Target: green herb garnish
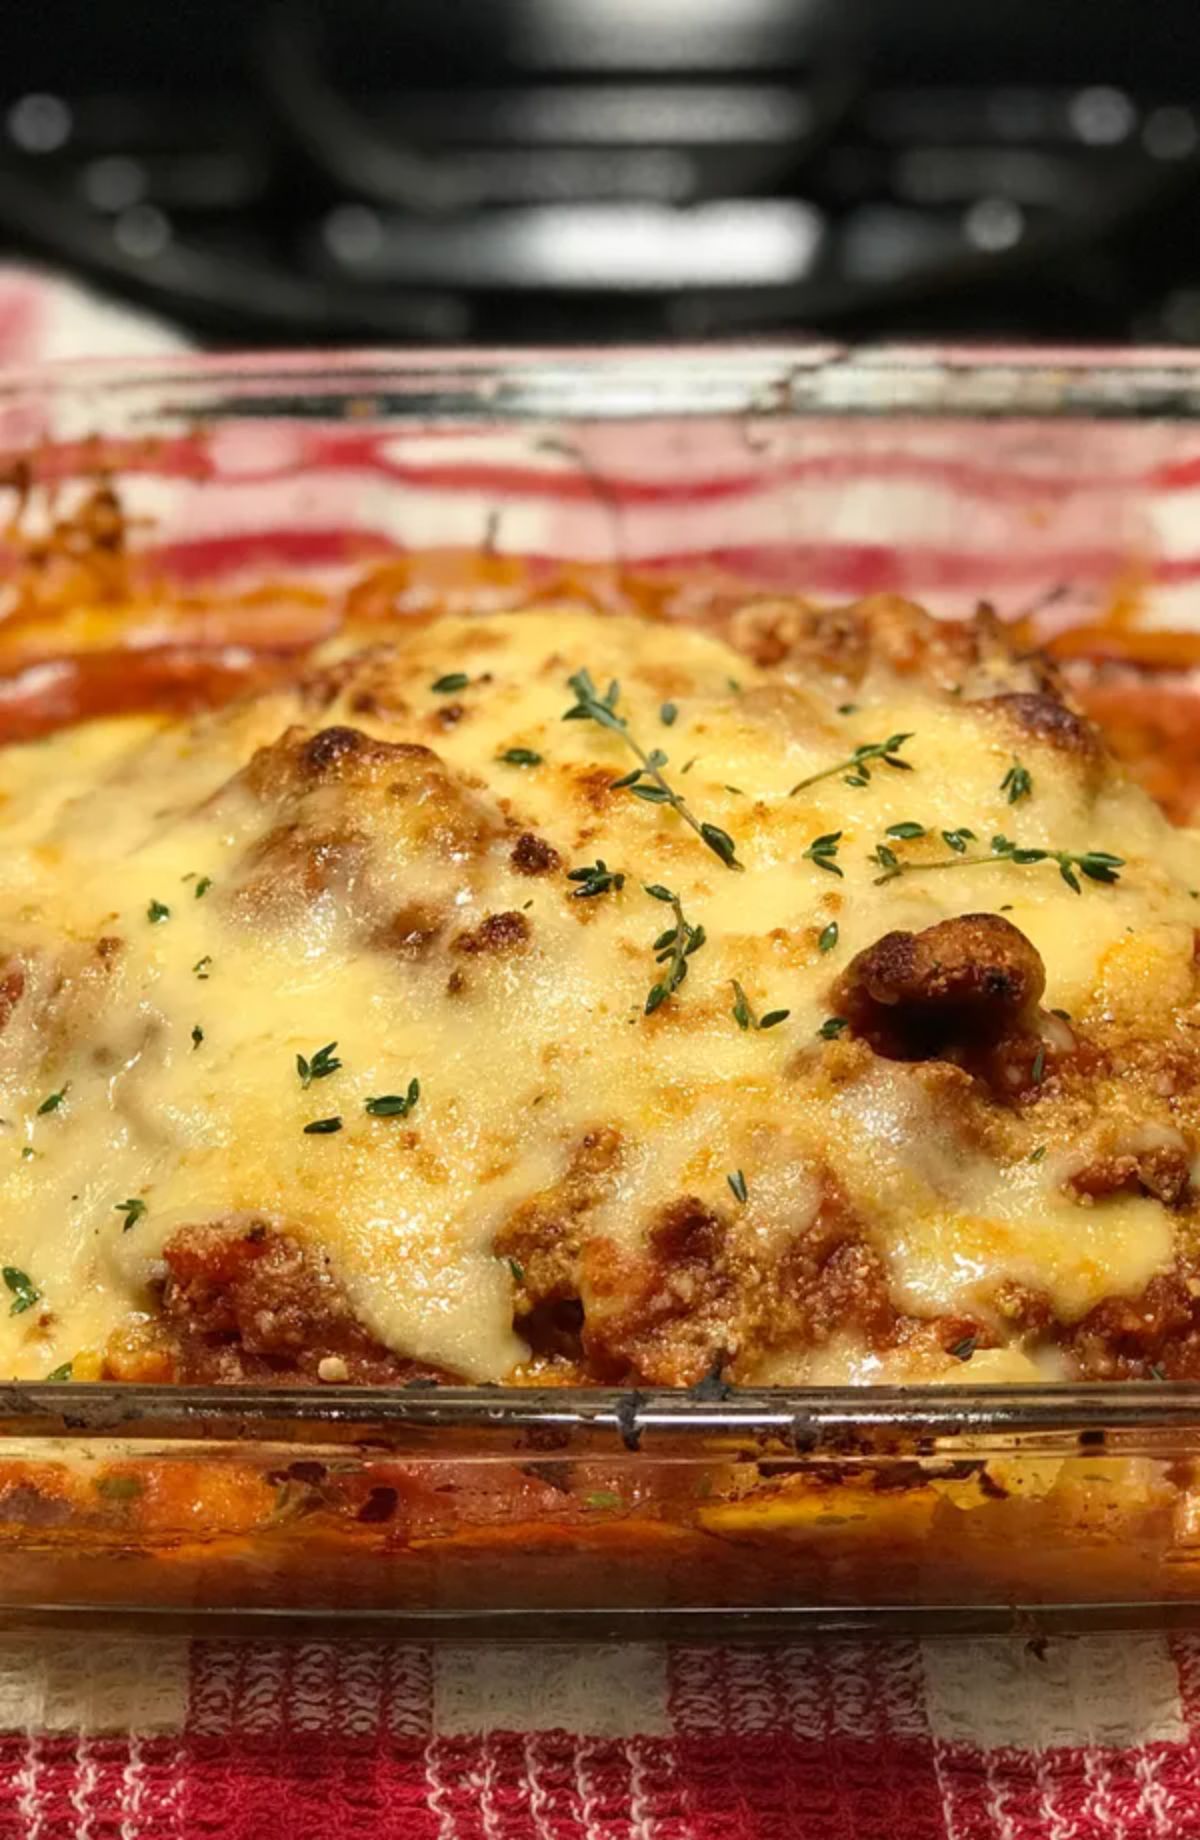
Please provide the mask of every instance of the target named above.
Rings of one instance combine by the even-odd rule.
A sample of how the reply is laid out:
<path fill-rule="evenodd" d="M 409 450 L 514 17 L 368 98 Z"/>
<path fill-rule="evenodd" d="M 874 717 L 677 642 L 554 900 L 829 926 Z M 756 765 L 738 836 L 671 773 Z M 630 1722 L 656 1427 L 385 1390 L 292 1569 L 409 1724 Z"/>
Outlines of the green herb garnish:
<path fill-rule="evenodd" d="M 309 1060 L 300 1054 L 296 1054 L 296 1067 L 303 1089 L 307 1090 L 313 1081 L 331 1076 L 342 1067 L 342 1063 L 335 1055 L 337 1042 L 333 1041 L 320 1048 Z"/>
<path fill-rule="evenodd" d="M 321 1135 L 334 1134 L 341 1131 L 343 1127 L 343 1122 L 341 1116 L 334 1116 L 310 1122 L 303 1127 L 303 1134 L 312 1135 Z"/>
<path fill-rule="evenodd" d="M 568 872 L 567 879 L 581 884 L 571 892 L 574 898 L 593 898 L 609 892 L 619 892 L 626 879 L 623 873 L 609 870 L 603 859 L 598 859 L 594 865 L 579 868 Z"/>
<path fill-rule="evenodd" d="M 839 927 L 837 921 L 831 921 L 822 931 L 818 940 L 818 948 L 821 953 L 827 953 L 836 947 L 839 937 Z"/>
<path fill-rule="evenodd" d="M 194 897 L 197 899 L 203 898 L 213 885 L 213 879 L 209 876 L 203 876 L 197 882 L 194 892 Z"/>
<path fill-rule="evenodd" d="M 1046 1058 L 1046 1051 L 1043 1044 L 1037 1051 L 1031 1070 L 1031 1079 L 1033 1084 L 1039 1085 L 1043 1082 Z"/>
<path fill-rule="evenodd" d="M 535 767 L 543 763 L 543 755 L 533 750 L 521 747 L 512 747 L 497 757 L 500 763 L 521 767 Z"/>
<path fill-rule="evenodd" d="M 442 675 L 431 683 L 430 688 L 433 692 L 440 694 L 451 694 L 462 690 L 468 687 L 470 680 L 468 674 L 461 672 L 453 672 Z"/>
<path fill-rule="evenodd" d="M 877 846 L 871 857 L 885 872 L 875 879 L 878 886 L 904 873 L 926 872 L 1007 862 L 1020 866 L 1050 862 L 1057 863 L 1061 877 L 1077 894 L 1081 892 L 1080 875 L 1098 883 L 1113 884 L 1119 879 L 1119 870 L 1125 866 L 1124 859 L 1107 852 L 1093 850 L 1078 852 L 1022 847 L 1000 834 L 992 836 L 990 855 L 967 854 L 964 840 L 975 840 L 969 830 L 961 829 L 955 832 L 942 832 L 943 839 L 956 854 L 951 859 L 931 862 L 902 861 L 883 844 Z"/>
<path fill-rule="evenodd" d="M 1036 1164 L 1041 1162 L 1045 1158 L 1047 1146 L 1043 1144 L 1035 1148 L 1030 1154 L 1027 1160 L 1031 1164 Z"/>
<path fill-rule="evenodd" d="M 761 1019 L 756 1016 L 742 987 L 737 980 L 731 980 L 735 998 L 732 1008 L 732 1013 L 741 1030 L 767 1030 L 786 1020 L 790 1013 L 788 1009 L 773 1010 L 763 1015 Z"/>
<path fill-rule="evenodd" d="M 976 1350 L 978 1337 L 972 1333 L 949 1348 L 948 1352 L 951 1357 L 963 1362 L 969 1361 Z"/>
<path fill-rule="evenodd" d="M 37 1116 L 49 1114 L 59 1109 L 63 1102 L 69 1089 L 69 1082 L 61 1089 L 48 1095 L 37 1107 Z"/>
<path fill-rule="evenodd" d="M 211 966 L 213 961 L 211 955 L 205 954 L 192 967 L 193 974 L 202 981 L 209 979 Z"/>
<path fill-rule="evenodd" d="M 726 1179 L 729 1186 L 736 1199 L 743 1204 L 747 1203 L 748 1195 L 746 1180 L 743 1171 L 739 1169 L 727 1175 Z"/>
<path fill-rule="evenodd" d="M 4 1267 L 0 1272 L 3 1282 L 14 1298 L 10 1308 L 10 1316 L 15 1316 L 23 1313 L 36 1305 L 40 1298 L 40 1293 L 34 1286 L 28 1275 L 20 1269 L 12 1267 Z"/>
<path fill-rule="evenodd" d="M 114 1210 L 122 1213 L 126 1216 L 123 1227 L 123 1232 L 128 1232 L 147 1211 L 147 1204 L 141 1198 L 131 1198 L 114 1205 Z"/>
<path fill-rule="evenodd" d="M 509 1257 L 506 1261 L 514 1282 L 519 1284 L 523 1283 L 525 1275 L 524 1268 L 515 1258 Z"/>
<path fill-rule="evenodd" d="M 918 823 L 910 821 L 906 821 L 889 826 L 885 833 L 886 837 L 902 840 L 914 840 L 927 834 L 926 827 Z"/>
<path fill-rule="evenodd" d="M 677 718 L 678 712 L 677 707 L 673 702 L 667 701 L 662 704 L 659 711 L 660 721 L 667 727 L 673 726 Z"/>
<path fill-rule="evenodd" d="M 825 1040 L 835 1040 L 849 1025 L 848 1019 L 836 1015 L 825 1020 L 820 1026 L 817 1031 L 818 1036 Z"/>
<path fill-rule="evenodd" d="M 151 924 L 158 924 L 168 919 L 171 911 L 169 906 L 156 899 L 152 899 L 149 903 L 147 909 L 147 918 Z"/>
<path fill-rule="evenodd" d="M 391 1094 L 368 1098 L 364 1103 L 365 1112 L 374 1117 L 405 1117 L 414 1109 L 420 1095 L 420 1086 L 418 1078 L 412 1078 L 409 1083 L 406 1094 L 402 1095 Z"/>
<path fill-rule="evenodd" d="M 899 750 L 913 737 L 911 732 L 889 736 L 885 741 L 861 744 L 850 757 L 805 778 L 792 787 L 789 797 L 825 779 L 849 772 L 848 783 L 858 786 L 866 785 L 871 778 L 869 762 L 880 762 L 896 770 L 912 770 L 912 763 L 899 757 Z"/>
<path fill-rule="evenodd" d="M 650 1015 L 679 988 L 688 973 L 687 959 L 705 944 L 706 935 L 703 926 L 694 926 L 686 920 L 679 896 L 659 884 L 645 885 L 645 892 L 653 898 L 671 905 L 675 915 L 675 926 L 661 934 L 653 944 L 657 964 L 668 964 L 668 970 L 660 980 L 653 985 L 646 999 L 644 1013 Z"/>
<path fill-rule="evenodd" d="M 191 1037 L 194 1052 L 201 1045 L 205 1037 L 203 1028 L 199 1024 L 195 1024 L 191 1031 Z"/>
<path fill-rule="evenodd" d="M 669 804 L 728 868 L 740 871 L 744 865 L 737 861 L 735 841 L 721 827 L 698 819 L 664 777 L 661 769 L 668 764 L 668 757 L 659 749 L 646 751 L 630 732 L 625 718 L 615 712 L 621 689 L 616 681 L 611 682 L 603 698 L 599 695 L 588 671 L 582 668 L 567 680 L 576 697 L 576 703 L 564 713 L 563 720 L 591 720 L 620 737 L 641 762 L 638 769 L 612 783 L 615 789 L 626 789 L 646 802 Z"/>
<path fill-rule="evenodd" d="M 73 1375 L 73 1360 L 68 1360 L 57 1367 L 45 1376 L 45 1383 L 59 1383 L 71 1381 Z"/>
<path fill-rule="evenodd" d="M 839 831 L 818 836 L 802 853 L 803 859 L 810 860 L 817 867 L 842 878 L 844 873 L 835 860 L 843 832 Z"/>
<path fill-rule="evenodd" d="M 1000 791 L 1007 794 L 1007 801 L 1011 806 L 1030 796 L 1033 788 L 1032 774 L 1015 758 L 1000 784 Z"/>

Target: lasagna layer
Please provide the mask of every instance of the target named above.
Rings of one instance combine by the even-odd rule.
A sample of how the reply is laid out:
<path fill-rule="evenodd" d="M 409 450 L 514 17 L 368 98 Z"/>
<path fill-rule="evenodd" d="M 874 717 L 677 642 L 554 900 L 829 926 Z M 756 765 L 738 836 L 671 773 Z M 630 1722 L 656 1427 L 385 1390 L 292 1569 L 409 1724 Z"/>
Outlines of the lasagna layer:
<path fill-rule="evenodd" d="M 695 1382 L 716 1369 L 735 1383 L 1200 1375 L 1200 1250 L 1193 1183 L 1200 1121 L 1199 838 L 1168 823 L 1033 657 L 1016 658 L 987 616 L 957 627 L 885 598 L 822 614 L 791 600 L 746 605 L 722 631 L 596 613 L 571 600 L 482 617 L 411 619 L 331 641 L 296 678 L 214 712 L 97 719 L 0 752 L 0 1306 L 0 1369 L 11 1375 L 193 1380 Z"/>

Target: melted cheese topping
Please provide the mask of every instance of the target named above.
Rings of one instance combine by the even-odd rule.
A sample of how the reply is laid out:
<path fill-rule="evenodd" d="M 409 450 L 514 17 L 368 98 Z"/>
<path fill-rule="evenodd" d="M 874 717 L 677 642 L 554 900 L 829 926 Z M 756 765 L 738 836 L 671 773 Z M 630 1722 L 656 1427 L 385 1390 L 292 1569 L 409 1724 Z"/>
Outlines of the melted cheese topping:
<path fill-rule="evenodd" d="M 250 1213 L 276 1222 L 329 1260 L 362 1322 L 389 1348 L 478 1380 L 506 1379 L 528 1353 L 513 1325 L 514 1274 L 494 1242 L 519 1205 L 563 1180 L 587 1132 L 615 1130 L 622 1152 L 596 1193 L 588 1230 L 622 1257 L 642 1251 L 656 1211 L 689 1194 L 729 1221 L 740 1242 L 766 1252 L 811 1224 L 830 1171 L 884 1264 L 896 1304 L 919 1318 L 971 1312 L 1004 1327 L 994 1299 L 1005 1282 L 1038 1288 L 1067 1323 L 1110 1295 L 1134 1295 L 1173 1259 L 1173 1216 L 1148 1194 L 1116 1194 L 1086 1207 L 1062 1188 L 1073 1154 L 1068 1118 L 1041 1160 L 1029 1160 L 1043 1126 L 1005 1113 L 988 1145 L 960 1127 L 908 1063 L 854 1059 L 818 1035 L 837 972 L 883 933 L 1002 906 L 1046 961 L 1046 1002 L 1075 1016 L 1171 1018 L 1190 1001 L 1200 848 L 1113 770 L 1092 784 L 1073 762 L 915 676 L 870 672 L 844 714 L 835 688 L 778 679 L 704 633 L 561 608 L 400 628 L 357 661 L 344 641 L 329 656 L 337 697 L 282 690 L 203 719 L 130 718 L 94 723 L 0 754 L 0 954 L 24 967 L 25 991 L 0 1034 L 0 1264 L 30 1277 L 39 1305 L 0 1317 L 0 1369 L 39 1377 L 154 1305 L 163 1247 L 182 1226 Z M 890 826 L 905 821 L 1126 858 L 1119 884 L 1071 892 L 1052 866 L 984 865 L 878 883 L 869 855 Z M 617 677 L 632 734 L 669 754 L 668 776 L 695 812 L 734 837 L 743 872 L 729 870 L 670 808 L 610 787 L 636 764 L 621 738 L 588 721 L 563 722 L 570 674 L 585 664 L 599 685 Z M 902 1359 L 868 1358 L 853 1340 L 818 1350 L 767 1351 L 738 1375 L 775 1381 L 911 1372 Z M 656 938 L 672 921 L 644 884 L 667 884 L 706 937 L 677 993 L 647 1017 Z M 300 764 L 303 738 L 336 723 L 436 753 L 318 773 Z M 837 773 L 791 798 L 788 789 L 868 743 L 904 731 L 910 772 L 875 766 L 865 787 Z M 581 900 L 563 871 L 602 859 L 626 878 L 621 890 Z M 525 831 L 551 844 L 561 863 L 548 874 L 520 874 L 512 850 Z M 756 1012 L 791 1012 L 770 1031 L 741 1030 L 731 1012 L 736 978 Z M 369 1116 L 368 1097 L 404 1093 L 415 1076 L 422 1091 L 410 1119 Z M 334 1040 L 340 1070 L 303 1088 L 295 1061 Z M 1034 796 L 1010 808 L 1000 784 L 1017 751 L 1034 774 Z M 804 855 L 817 836 L 839 831 L 838 878 Z M 487 935 L 488 916 L 520 915 L 519 937 Z M 449 671 L 472 680 L 450 696 L 430 686 Z M 336 1115 L 340 1132 L 309 1136 L 305 1124 Z M 514 747 L 540 756 L 536 766 L 503 761 Z M 744 1206 L 726 1180 L 744 1173 Z"/>

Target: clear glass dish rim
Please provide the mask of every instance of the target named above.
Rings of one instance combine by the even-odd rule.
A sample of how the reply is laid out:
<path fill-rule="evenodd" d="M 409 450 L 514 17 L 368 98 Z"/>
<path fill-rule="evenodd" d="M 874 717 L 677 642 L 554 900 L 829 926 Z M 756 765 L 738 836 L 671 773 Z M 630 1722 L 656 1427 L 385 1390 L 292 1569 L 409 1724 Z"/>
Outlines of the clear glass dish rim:
<path fill-rule="evenodd" d="M 146 358 L 86 359 L 0 370 L 0 412 L 26 404 L 68 402 L 81 413 L 127 403 L 136 421 L 141 398 L 147 422 L 319 415 L 325 403 L 354 404 L 363 418 L 519 422 L 555 417 L 602 422 L 652 416 L 938 416 L 972 419 L 1200 420 L 1200 349 L 903 345 L 858 346 L 802 342 L 736 342 L 717 346 L 176 354 Z M 0 1427 L 40 1437 L 235 1439 L 275 1424 L 325 1433 L 471 1430 L 485 1442 L 540 1428 L 586 1432 L 636 1451 L 644 1434 L 776 1436 L 809 1448 L 864 1433 L 904 1439 L 1160 1432 L 1200 1426 L 1200 1383 L 856 1386 L 690 1390 L 532 1387 L 226 1387 L 0 1381 Z"/>
<path fill-rule="evenodd" d="M 939 416 L 972 419 L 1200 420 L 1200 348 L 1017 347 L 898 344 L 860 345 L 797 341 L 658 347 L 383 350 L 164 355 L 152 358 L 82 359 L 0 370 L 0 410 L 35 401 L 76 400 L 80 410 L 150 397 L 146 415 L 215 420 L 245 416 L 317 414 L 325 398 L 352 402 L 365 421 L 374 413 L 441 421 L 528 421 L 559 416 L 591 421 L 627 420 L 652 415 L 677 417 L 822 415 L 867 418 Z"/>

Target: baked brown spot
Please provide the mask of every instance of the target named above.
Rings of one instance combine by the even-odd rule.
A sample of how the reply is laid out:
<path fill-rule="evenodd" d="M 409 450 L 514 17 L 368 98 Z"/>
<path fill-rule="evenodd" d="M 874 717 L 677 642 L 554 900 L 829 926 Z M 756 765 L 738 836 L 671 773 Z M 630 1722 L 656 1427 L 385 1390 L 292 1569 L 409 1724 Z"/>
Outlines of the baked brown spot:
<path fill-rule="evenodd" d="M 1189 1190 L 1191 1157 L 1185 1145 L 1161 1144 L 1142 1149 L 1117 1152 L 1095 1158 L 1066 1179 L 1064 1186 L 1072 1194 L 1089 1199 L 1098 1199 L 1120 1192 L 1147 1193 L 1169 1206 L 1179 1205 Z"/>
<path fill-rule="evenodd" d="M 25 972 L 19 964 L 14 963 L 5 967 L 0 973 L 0 1030 L 6 1026 L 24 993 L 25 987 Z"/>
<path fill-rule="evenodd" d="M 373 941 L 377 948 L 407 960 L 416 960 L 424 956 L 442 932 L 445 922 L 441 913 L 427 904 L 412 902 L 397 910 L 377 933 Z"/>
<path fill-rule="evenodd" d="M 1086 718 L 1079 714 L 1058 696 L 1049 692 L 1015 691 L 979 701 L 971 708 L 993 711 L 1010 722 L 1021 734 L 1050 746 L 1062 753 L 1094 766 L 1104 761 L 1105 749 L 1099 730 Z"/>
<path fill-rule="evenodd" d="M 396 1384 L 415 1378 L 448 1379 L 446 1372 L 399 1357 L 375 1340 L 357 1318 L 326 1260 L 268 1222 L 252 1219 L 183 1227 L 163 1248 L 167 1274 L 162 1296 L 161 1327 L 170 1350 L 173 1378 L 183 1383 L 268 1383 L 283 1380 L 319 1382 L 321 1363 L 331 1359 L 342 1362 L 345 1380 L 361 1384 Z"/>
<path fill-rule="evenodd" d="M 1045 969 L 1037 950 L 1020 930 L 999 914 L 973 914 L 942 921 L 919 933 L 891 932 L 857 955 L 833 987 L 833 1007 L 878 1053 L 894 1060 L 931 1059 L 956 1046 L 972 1049 L 990 1046 L 1006 1035 L 1035 1032 L 1037 1004 L 1045 987 Z"/>
<path fill-rule="evenodd" d="M 728 1228 L 725 1219 L 694 1196 L 683 1196 L 663 1207 L 651 1224 L 644 1255 L 626 1255 L 608 1239 L 594 1238 L 583 1248 L 582 1271 L 586 1313 L 581 1342 L 592 1376 L 603 1383 L 642 1379 L 652 1384 L 688 1386 L 703 1378 L 731 1346 L 738 1296 L 727 1245 Z"/>
<path fill-rule="evenodd" d="M 510 861 L 513 868 L 517 873 L 528 876 L 540 876 L 561 867 L 561 859 L 558 853 L 548 842 L 527 831 L 520 836 L 511 854 Z"/>
<path fill-rule="evenodd" d="M 580 1297 L 580 1259 L 587 1217 L 610 1190 L 620 1153 L 620 1136 L 609 1128 L 600 1128 L 586 1133 L 575 1148 L 563 1179 L 521 1204 L 498 1232 L 493 1245 L 497 1256 L 511 1262 L 515 1286 L 513 1325 L 537 1356 L 578 1360 L 585 1312 Z"/>
<path fill-rule="evenodd" d="M 525 915 L 517 911 L 507 911 L 487 916 L 475 930 L 459 934 L 453 942 L 453 950 L 471 955 L 491 953 L 500 954 L 516 949 L 526 943 L 530 936 L 530 925 Z"/>

